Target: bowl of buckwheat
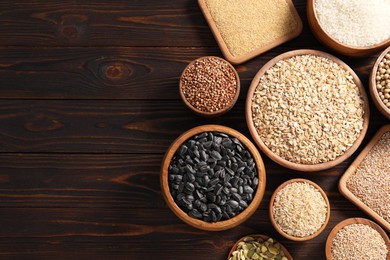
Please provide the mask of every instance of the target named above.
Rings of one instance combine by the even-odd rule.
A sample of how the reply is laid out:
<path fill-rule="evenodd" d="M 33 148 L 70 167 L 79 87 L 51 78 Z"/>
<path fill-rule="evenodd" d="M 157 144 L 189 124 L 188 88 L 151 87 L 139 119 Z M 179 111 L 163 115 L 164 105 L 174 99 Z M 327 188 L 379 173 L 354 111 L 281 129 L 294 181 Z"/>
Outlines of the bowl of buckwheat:
<path fill-rule="evenodd" d="M 203 56 L 189 63 L 184 70 L 180 78 L 180 95 L 183 101 L 188 108 L 195 113 L 201 116 L 210 118 L 220 116 L 229 111 L 235 104 L 238 98 L 240 91 L 240 80 L 237 72 L 233 66 L 227 61 L 219 57 L 213 56 Z"/>
<path fill-rule="evenodd" d="M 261 68 L 253 80 L 248 91 L 246 102 L 246 121 L 252 137 L 261 150 L 274 161 L 285 167 L 295 170 L 304 171 L 318 171 L 328 169 L 340 163 L 352 155 L 361 143 L 367 131 L 369 120 L 369 102 L 363 85 L 353 70 L 341 60 L 322 51 L 302 49 L 284 53 L 272 59 Z"/>
<path fill-rule="evenodd" d="M 179 136 L 168 149 L 162 162 L 160 180 L 163 197 L 174 214 L 184 222 L 196 228 L 211 231 L 216 231 L 230 229 L 246 221 L 257 209 L 264 195 L 266 181 L 265 168 L 261 157 L 254 144 L 242 134 L 231 128 L 219 125 L 203 125 L 191 129 Z"/>
<path fill-rule="evenodd" d="M 370 75 L 370 93 L 375 105 L 380 112 L 386 117 L 390 120 L 390 46 L 385 50 L 383 51 L 376 61 Z"/>

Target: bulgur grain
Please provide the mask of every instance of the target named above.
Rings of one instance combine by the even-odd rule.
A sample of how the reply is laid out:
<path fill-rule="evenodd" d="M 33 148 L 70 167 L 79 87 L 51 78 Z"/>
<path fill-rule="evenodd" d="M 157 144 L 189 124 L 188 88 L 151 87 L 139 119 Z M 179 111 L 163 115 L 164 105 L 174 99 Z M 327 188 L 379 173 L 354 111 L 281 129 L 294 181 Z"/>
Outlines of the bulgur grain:
<path fill-rule="evenodd" d="M 285 35 L 293 32 L 298 26 L 298 22 L 293 15 L 291 10 L 286 0 L 239 0 L 205 0 L 206 4 L 217 27 L 229 50 L 233 56 L 240 56 L 262 47 L 280 38 Z"/>
<path fill-rule="evenodd" d="M 387 255 L 388 251 L 386 244 L 380 233 L 371 227 L 367 225 L 363 224 L 350 224 L 338 231 L 334 238 L 332 242 L 331 248 L 332 260 L 343 260 L 347 259 L 360 260 L 386 260 Z"/>
<path fill-rule="evenodd" d="M 355 172 L 348 178 L 346 186 L 354 195 L 375 212 L 388 222 L 390 223 L 390 132 L 386 132 L 379 140 L 377 144 L 373 147 L 357 168 Z"/>
<path fill-rule="evenodd" d="M 363 128 L 364 102 L 358 87 L 354 83 L 352 75 L 341 66 L 327 58 L 315 55 L 299 55 L 277 62 L 274 66 L 267 70 L 261 78 L 252 98 L 252 120 L 260 138 L 271 151 L 287 161 L 302 164 L 317 164 L 334 160 L 348 150 L 358 138 Z"/>

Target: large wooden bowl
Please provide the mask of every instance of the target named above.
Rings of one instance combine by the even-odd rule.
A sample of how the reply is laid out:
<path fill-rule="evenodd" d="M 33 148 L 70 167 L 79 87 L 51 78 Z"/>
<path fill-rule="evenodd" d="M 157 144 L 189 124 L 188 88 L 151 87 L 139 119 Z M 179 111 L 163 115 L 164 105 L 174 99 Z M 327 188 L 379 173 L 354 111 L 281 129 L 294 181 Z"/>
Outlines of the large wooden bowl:
<path fill-rule="evenodd" d="M 190 62 L 185 68 L 182 73 L 180 79 L 179 87 L 180 95 L 183 101 L 188 108 L 196 114 L 206 118 L 211 118 L 215 117 L 220 116 L 226 113 L 231 109 L 232 109 L 238 99 L 240 91 L 240 79 L 238 74 L 235 68 L 227 61 L 219 57 L 215 56 L 203 56 Z M 185 72 L 185 71 L 197 61 L 207 58 L 210 58 L 217 59 L 229 65 L 229 66 L 232 70 L 234 72 L 237 84 L 236 87 L 236 93 L 233 99 L 230 104 L 228 104 L 225 108 L 212 112 L 208 112 L 200 110 L 194 107 L 186 98 L 183 93 L 182 88 L 182 79 Z"/>
<path fill-rule="evenodd" d="M 381 225 L 388 231 L 390 232 L 390 223 L 388 222 L 381 216 L 368 206 L 361 200 L 357 197 L 348 189 L 347 184 L 348 179 L 356 172 L 356 170 L 360 165 L 364 159 L 385 133 L 390 132 L 390 125 L 386 125 L 381 128 L 375 135 L 367 145 L 353 162 L 342 176 L 340 179 L 338 187 L 341 194 L 371 217 Z"/>
<path fill-rule="evenodd" d="M 257 209 L 264 195 L 266 182 L 266 173 L 262 158 L 255 146 L 249 139 L 239 132 L 231 128 L 219 125 L 203 125 L 190 129 L 178 137 L 171 145 L 168 149 L 164 157 L 161 168 L 160 182 L 163 196 L 166 202 L 175 215 L 188 224 L 196 228 L 209 231 L 217 231 L 229 229 L 239 225 L 249 218 Z M 251 154 L 255 162 L 257 170 L 259 182 L 252 201 L 246 209 L 236 216 L 230 219 L 216 222 L 207 222 L 197 219 L 191 217 L 178 206 L 171 195 L 168 180 L 168 168 L 173 157 L 178 148 L 187 140 L 197 134 L 198 134 L 204 132 L 221 132 L 237 138 L 248 150 Z"/>
<path fill-rule="evenodd" d="M 227 258 L 227 260 L 229 260 L 233 253 L 236 249 L 239 243 L 243 241 L 246 237 L 252 237 L 257 240 L 262 242 L 267 241 L 270 237 L 265 235 L 259 234 L 250 234 L 252 235 L 248 235 L 241 238 L 235 243 L 231 249 Z M 274 241 L 280 244 L 280 248 L 281 248 L 288 260 L 293 260 L 293 258 L 286 248 L 279 242 L 272 238 Z"/>
<path fill-rule="evenodd" d="M 292 179 L 281 184 L 274 192 L 271 198 L 269 208 L 269 214 L 271 222 L 273 226 L 277 231 L 280 234 L 286 238 L 295 241 L 306 241 L 311 239 L 319 235 L 325 228 L 329 221 L 330 215 L 330 204 L 326 194 L 325 193 L 320 186 L 319 186 L 315 183 L 309 180 L 297 178 L 298 179 Z M 273 212 L 273 206 L 277 193 L 287 185 L 293 183 L 298 183 L 300 182 L 304 182 L 309 184 L 315 187 L 321 194 L 325 201 L 327 205 L 327 212 L 325 221 L 321 227 L 321 228 L 311 235 L 304 237 L 298 237 L 290 235 L 284 232 L 279 226 L 276 222 Z"/>
<path fill-rule="evenodd" d="M 368 99 L 363 85 L 359 78 L 356 74 L 349 66 L 339 59 L 327 53 L 321 51 L 304 49 L 286 52 L 272 59 L 261 68 L 253 79 L 247 94 L 246 103 L 246 119 L 249 130 L 255 142 L 265 154 L 277 163 L 283 166 L 294 170 L 310 172 L 328 169 L 341 163 L 352 155 L 360 145 L 363 140 L 368 128 L 370 112 Z M 309 54 L 324 57 L 338 64 L 352 75 L 354 83 L 357 85 L 364 101 L 364 105 L 363 128 L 358 138 L 349 149 L 345 151 L 346 152 L 335 159 L 335 160 L 317 164 L 301 164 L 289 161 L 272 152 L 264 143 L 259 136 L 253 122 L 252 113 L 252 100 L 255 90 L 259 83 L 261 77 L 265 74 L 267 70 L 274 66 L 277 62 L 296 56 L 303 55 L 307 55 Z"/>
<path fill-rule="evenodd" d="M 315 0 L 307 0 L 307 18 L 311 29 L 315 37 L 322 43 L 329 48 L 341 54 L 352 57 L 359 57 L 368 56 L 372 54 L 376 53 L 390 45 L 390 38 L 384 41 L 374 45 L 364 47 L 360 47 L 352 46 L 342 43 L 338 41 L 332 37 L 327 33 L 325 31 L 320 24 L 319 19 L 315 10 L 314 4 Z"/>
<path fill-rule="evenodd" d="M 325 251 L 326 257 L 328 260 L 332 260 L 331 248 L 333 240 L 335 237 L 338 231 L 339 231 L 346 226 L 353 224 L 363 224 L 367 225 L 371 227 L 380 233 L 386 244 L 388 249 L 388 254 L 386 259 L 389 260 L 390 258 L 390 242 L 389 238 L 384 230 L 379 226 L 375 223 L 367 219 L 361 218 L 350 218 L 342 221 L 335 226 L 330 233 L 326 241 Z"/>
<path fill-rule="evenodd" d="M 383 51 L 376 61 L 371 72 L 369 80 L 369 88 L 372 99 L 374 103 L 377 108 L 383 115 L 389 119 L 390 119 L 390 109 L 386 106 L 385 105 L 379 96 L 376 86 L 376 73 L 378 69 L 379 64 L 384 57 L 390 50 L 390 45 L 388 48 Z"/>

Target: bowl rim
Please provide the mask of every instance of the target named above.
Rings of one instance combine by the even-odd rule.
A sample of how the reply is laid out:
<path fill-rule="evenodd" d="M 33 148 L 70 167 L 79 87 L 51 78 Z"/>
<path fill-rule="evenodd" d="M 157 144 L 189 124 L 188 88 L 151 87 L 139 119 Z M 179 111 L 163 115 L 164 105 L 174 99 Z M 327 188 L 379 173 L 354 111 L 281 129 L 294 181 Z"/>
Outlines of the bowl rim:
<path fill-rule="evenodd" d="M 302 33 L 303 28 L 303 24 L 301 19 L 292 0 L 285 0 L 288 5 L 292 15 L 296 21 L 296 28 L 292 31 L 261 47 L 255 49 L 247 53 L 238 56 L 234 56 L 227 46 L 221 32 L 218 28 L 215 22 L 207 5 L 205 0 L 198 0 L 198 5 L 199 5 L 205 19 L 208 24 L 215 39 L 224 57 L 233 64 L 237 65 L 245 62 L 263 53 L 276 47 L 297 37 Z"/>
<path fill-rule="evenodd" d="M 325 170 L 335 166 L 341 163 L 352 155 L 357 149 L 363 140 L 368 129 L 370 113 L 369 104 L 367 95 L 363 85 L 356 73 L 345 63 L 341 60 L 334 56 L 325 52 L 309 49 L 299 49 L 297 50 L 289 51 L 276 56 L 261 67 L 252 81 L 247 94 L 245 112 L 247 125 L 253 139 L 263 152 L 275 162 L 283 166 L 294 170 L 311 172 L 316 171 Z M 267 70 L 274 66 L 278 61 L 287 59 L 296 56 L 300 56 L 303 55 L 314 55 L 326 58 L 336 63 L 346 70 L 353 78 L 354 83 L 357 85 L 364 103 L 363 128 L 360 134 L 351 147 L 334 160 L 316 164 L 301 164 L 289 161 L 272 152 L 264 143 L 259 136 L 253 123 L 252 114 L 252 99 L 255 89 L 256 89 L 261 78 Z"/>
<path fill-rule="evenodd" d="M 220 125 L 213 125 L 201 125 L 188 130 L 182 134 L 175 140 L 172 143 L 165 153 L 161 166 L 160 173 L 160 184 L 163 196 L 166 202 L 175 215 L 181 219 L 184 222 L 196 228 L 209 231 L 220 231 L 232 228 L 242 223 L 255 213 L 261 202 L 265 191 L 266 183 L 266 173 L 264 164 L 260 154 L 254 144 L 245 136 L 236 130 L 232 129 L 232 128 Z M 248 207 L 239 214 L 234 217 L 227 220 L 215 222 L 207 222 L 197 219 L 191 217 L 181 209 L 176 203 L 169 192 L 168 173 L 168 167 L 177 149 L 187 140 L 191 137 L 202 132 L 221 132 L 237 138 L 247 149 L 251 154 L 256 164 L 259 182 L 254 196 Z"/>
<path fill-rule="evenodd" d="M 232 246 L 227 258 L 227 260 L 229 260 L 232 255 L 232 254 L 237 247 L 239 242 L 243 241 L 246 237 L 252 237 L 256 239 L 257 240 L 265 241 L 269 239 L 270 238 L 272 238 L 274 242 L 278 243 L 280 246 L 280 247 L 284 253 L 288 260 L 293 260 L 293 258 L 290 253 L 287 249 L 282 243 L 275 239 L 269 236 L 262 234 L 250 234 L 245 236 L 244 236 L 237 240 L 233 246 Z"/>
<path fill-rule="evenodd" d="M 183 101 L 188 108 L 196 114 L 204 117 L 208 117 L 208 118 L 220 116 L 226 113 L 233 108 L 237 101 L 241 90 L 240 78 L 237 71 L 232 64 L 228 61 L 220 57 L 216 56 L 203 56 L 193 60 L 188 64 L 187 65 L 182 72 L 179 81 L 179 90 L 180 96 Z M 186 98 L 183 93 L 182 88 L 182 81 L 184 74 L 188 69 L 191 66 L 196 62 L 202 60 L 207 59 L 211 59 L 209 58 L 216 59 L 217 59 L 227 64 L 231 69 L 234 73 L 237 85 L 236 86 L 236 92 L 234 97 L 230 104 L 225 107 L 222 109 L 212 112 L 201 111 L 190 104 L 190 103 Z"/>
<path fill-rule="evenodd" d="M 379 64 L 385 56 L 385 55 L 389 53 L 390 55 L 390 46 L 389 46 L 382 52 L 376 60 L 370 74 L 369 79 L 369 86 L 370 94 L 377 108 L 386 118 L 390 119 L 390 108 L 387 107 L 380 98 L 379 95 L 378 91 L 376 88 L 376 73 L 378 69 L 379 65 Z"/>
<path fill-rule="evenodd" d="M 376 44 L 368 46 L 355 46 L 343 43 L 337 40 L 326 32 L 320 22 L 315 7 L 315 0 L 307 0 L 307 13 L 309 25 L 312 30 L 314 35 L 323 43 L 328 47 L 342 54 L 349 56 L 356 57 L 363 56 L 367 56 L 383 49 L 390 43 L 390 38 Z"/>
<path fill-rule="evenodd" d="M 274 191 L 270 200 L 269 207 L 269 215 L 271 223 L 276 230 L 280 234 L 286 238 L 293 241 L 306 241 L 311 239 L 317 236 L 324 230 L 328 223 L 329 222 L 331 209 L 329 201 L 327 196 L 323 189 L 317 184 L 307 179 L 301 178 L 294 178 L 296 179 L 291 179 L 279 185 L 275 191 Z M 299 182 L 307 183 L 311 185 L 317 189 L 321 194 L 325 201 L 327 205 L 327 211 L 325 220 L 322 226 L 314 233 L 308 236 L 304 237 L 298 237 L 290 235 L 284 232 L 278 225 L 274 217 L 273 210 L 273 206 L 275 199 L 275 198 L 279 191 L 289 184 L 294 183 L 301 183 Z"/>
<path fill-rule="evenodd" d="M 364 224 L 369 226 L 378 231 L 384 240 L 386 245 L 387 245 L 388 251 L 387 258 L 385 259 L 390 259 L 390 242 L 389 238 L 386 233 L 379 225 L 372 221 L 368 219 L 355 217 L 356 218 L 351 218 L 345 219 L 341 221 L 337 224 L 334 227 L 330 232 L 327 238 L 325 246 L 325 254 L 327 259 L 332 259 L 331 248 L 332 242 L 334 238 L 338 231 L 339 231 L 346 226 L 353 224 Z"/>

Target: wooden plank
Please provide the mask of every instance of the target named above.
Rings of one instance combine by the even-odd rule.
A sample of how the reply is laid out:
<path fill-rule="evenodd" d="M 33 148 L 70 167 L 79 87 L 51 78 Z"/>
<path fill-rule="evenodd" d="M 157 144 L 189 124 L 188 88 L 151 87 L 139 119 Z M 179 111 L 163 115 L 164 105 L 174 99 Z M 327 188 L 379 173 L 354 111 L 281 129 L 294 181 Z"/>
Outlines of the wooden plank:
<path fill-rule="evenodd" d="M 235 240 L 247 234 L 256 233 L 268 234 L 282 242 L 291 252 L 294 257 L 301 259 L 324 259 L 323 246 L 327 236 L 334 225 L 345 218 L 355 216 L 364 217 L 365 215 L 359 212 L 332 212 L 331 219 L 325 230 L 317 237 L 308 242 L 302 248 L 302 243 L 292 241 L 288 241 L 277 234 L 269 223 L 267 210 L 259 210 L 246 222 L 238 227 L 227 231 L 217 232 L 206 232 L 188 226 L 172 215 L 169 209 L 146 209 L 137 211 L 125 208 L 121 209 L 104 209 L 88 208 L 84 209 L 42 208 L 33 209 L 23 208 L 9 208 L 0 215 L 2 226 L 0 233 L 0 251 L 2 256 L 20 256 L 28 252 L 38 255 L 67 257 L 74 256 L 75 251 L 91 256 L 133 256 L 132 259 L 151 259 L 160 255 L 164 259 L 181 258 L 188 252 L 192 252 L 195 244 L 197 248 L 196 254 L 187 254 L 188 259 L 198 259 L 199 255 L 206 255 L 213 259 L 223 259 L 229 251 Z M 40 246 L 32 248 L 39 242 L 43 242 Z M 17 251 L 15 245 L 20 245 Z"/>
<path fill-rule="evenodd" d="M 51 0 L 47 1 L 8 0 L 0 2 L 0 24 L 1 46 L 181 46 L 186 47 L 209 46 L 217 45 L 196 1 L 181 0 L 173 1 L 163 1 L 155 0 L 145 1 L 133 0 L 129 1 L 121 0 L 110 1 L 109 5 L 104 0 L 84 1 L 67 1 Z M 294 4 L 304 24 L 303 34 L 307 34 L 309 30 L 306 17 L 306 2 L 294 0 Z"/>
<path fill-rule="evenodd" d="M 71 101 L 53 100 L 48 101 L 30 100 L 2 100 L 0 104 L 0 152 L 55 152 L 78 153 L 164 153 L 170 144 L 182 133 L 193 127 L 204 124 L 219 124 L 231 127 L 250 137 L 245 118 L 244 108 L 245 104 L 244 100 L 239 100 L 233 109 L 223 116 L 213 119 L 201 118 L 189 111 L 181 101 L 131 101 L 75 100 Z M 374 113 L 371 118 L 371 124 L 368 131 L 368 136 L 372 136 L 386 121 L 379 113 Z"/>
<path fill-rule="evenodd" d="M 163 155 L 159 154 L 152 155 L 148 154 L 117 154 L 113 155 L 79 154 L 0 154 L 0 208 L 18 207 L 35 208 L 45 207 L 68 208 L 127 208 L 131 209 L 156 208 L 167 208 L 166 204 L 161 195 L 159 173 Z M 312 173 L 289 172 L 287 175 L 285 169 L 263 156 L 267 173 L 267 180 L 266 191 L 261 205 L 261 209 L 266 209 L 273 190 L 283 182 L 291 178 L 307 178 L 317 182 L 327 193 L 332 202 L 332 209 L 357 210 L 355 206 L 347 201 L 338 193 L 337 185 L 340 174 L 348 167 L 349 163 L 345 162 L 331 170 L 315 173 L 314 177 Z"/>
<path fill-rule="evenodd" d="M 147 99 L 180 99 L 178 86 L 181 73 L 189 62 L 199 57 L 209 55 L 222 56 L 218 48 L 146 48 L 142 47 L 120 48 L 37 48 L 4 48 L 0 49 L 0 99 L 7 99 Z M 242 87 L 240 99 L 244 99 L 252 79 L 260 68 L 269 60 L 281 53 L 291 50 L 289 43 L 266 53 L 242 65 L 236 67 L 239 73 Z M 367 58 L 357 59 L 346 59 L 347 63 L 355 69 L 364 84 L 368 87 L 368 75 L 375 61 L 376 55 Z M 303 44 L 299 48 L 304 48 Z"/>
<path fill-rule="evenodd" d="M 2 46 L 105 46 L 209 46 L 214 44 L 214 39 L 199 9 L 196 1 L 187 1 L 183 0 L 173 1 L 160 1 L 156 0 L 144 1 L 133 0 L 129 1 L 122 0 L 108 1 L 60 1 L 56 0 L 42 1 L 15 0 L 17 1 L 1 1 L 0 6 L 0 33 Z"/>

